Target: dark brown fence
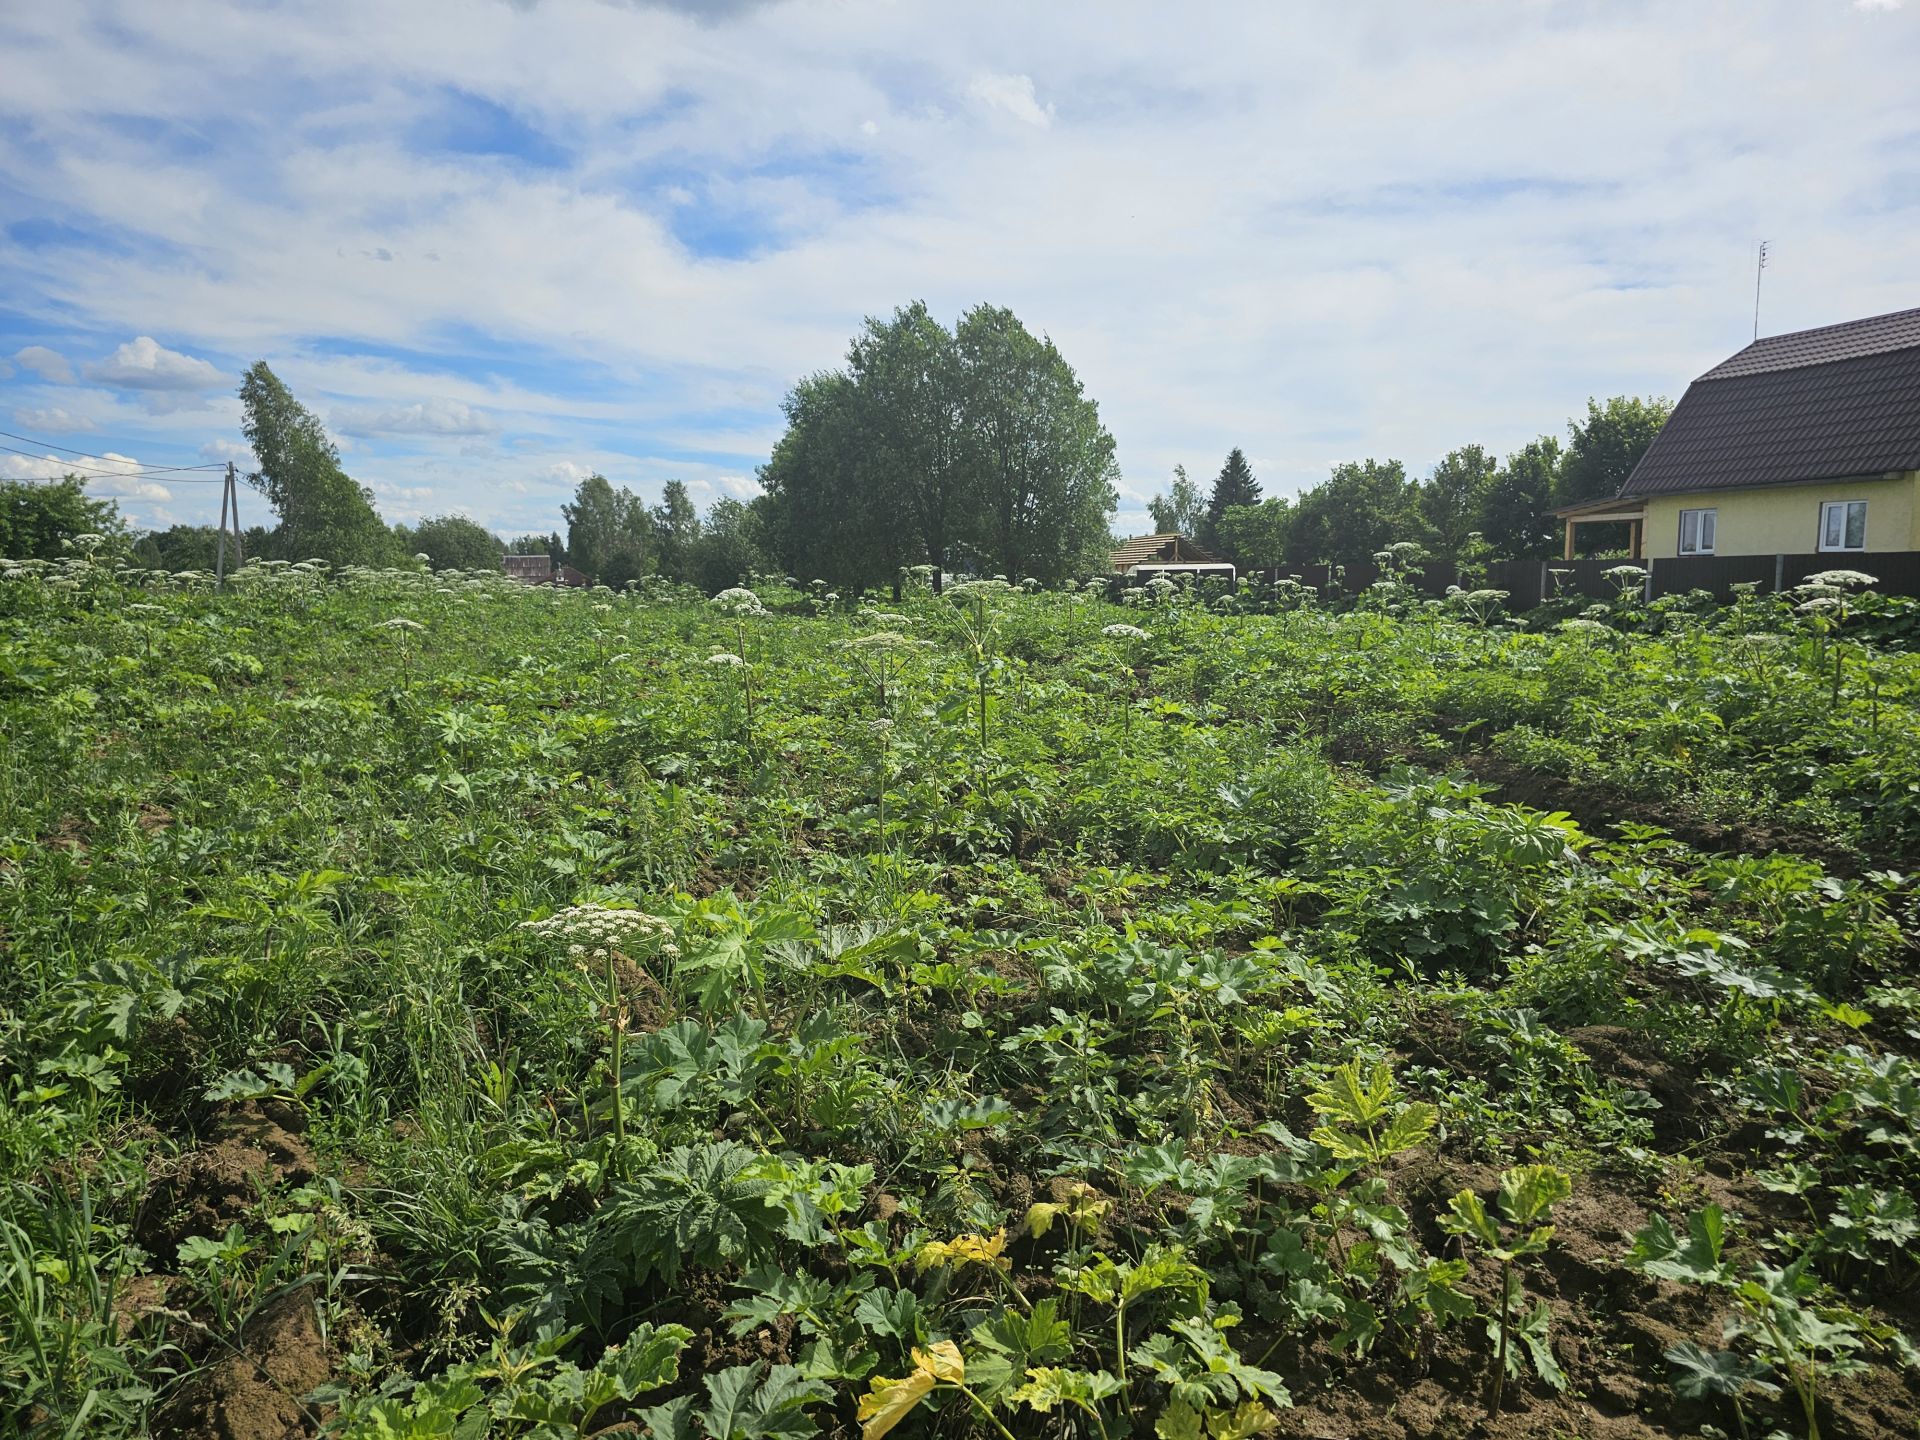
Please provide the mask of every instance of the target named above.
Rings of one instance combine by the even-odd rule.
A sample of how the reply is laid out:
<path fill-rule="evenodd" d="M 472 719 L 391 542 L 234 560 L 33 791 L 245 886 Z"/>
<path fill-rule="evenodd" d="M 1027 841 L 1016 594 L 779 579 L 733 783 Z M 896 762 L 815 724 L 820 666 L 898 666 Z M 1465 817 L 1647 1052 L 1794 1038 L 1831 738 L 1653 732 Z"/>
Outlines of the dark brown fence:
<path fill-rule="evenodd" d="M 1706 590 L 1724 603 L 1732 598 L 1734 585 L 1756 584 L 1764 593 L 1775 590 L 1780 557 L 1772 555 L 1751 556 L 1708 556 L 1659 559 L 1649 562 L 1652 573 L 1651 589 L 1652 597 Z"/>
<path fill-rule="evenodd" d="M 1630 562 L 1615 558 L 1538 561 L 1497 561 L 1487 566 L 1486 588 L 1508 591 L 1507 610 L 1518 613 L 1530 610 L 1551 599 L 1573 594 L 1601 601 L 1616 598 L 1620 587 L 1606 572 L 1634 563 L 1651 573 L 1646 589 L 1651 598 L 1705 589 L 1723 602 L 1731 599 L 1735 585 L 1752 584 L 1763 594 L 1793 588 L 1814 574 L 1837 569 L 1855 570 L 1875 577 L 1871 589 L 1885 595 L 1920 596 L 1920 550 L 1859 555 L 1813 554 L 1687 557 Z M 1259 584 L 1290 578 L 1314 588 L 1323 600 L 1347 599 L 1360 594 L 1380 578 L 1379 567 L 1367 561 L 1334 568 L 1324 564 L 1249 569 L 1245 576 Z M 1457 569 L 1450 561 L 1427 561 L 1412 583 L 1421 594 L 1441 597 L 1457 580 Z"/>

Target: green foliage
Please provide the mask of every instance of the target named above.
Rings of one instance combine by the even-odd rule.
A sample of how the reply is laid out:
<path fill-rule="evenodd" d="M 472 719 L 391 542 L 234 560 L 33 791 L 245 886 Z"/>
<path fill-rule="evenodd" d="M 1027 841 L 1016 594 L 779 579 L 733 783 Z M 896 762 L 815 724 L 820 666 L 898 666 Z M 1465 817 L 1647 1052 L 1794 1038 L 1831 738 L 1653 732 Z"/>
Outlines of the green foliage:
<path fill-rule="evenodd" d="M 1556 476 L 1555 504 L 1565 506 L 1615 495 L 1659 433 L 1673 407 L 1665 398 L 1614 396 L 1603 405 L 1590 397 L 1585 421 L 1568 421 L 1569 439 Z"/>
<path fill-rule="evenodd" d="M 1157 493 L 1149 500 L 1148 505 L 1156 534 L 1178 533 L 1197 538 L 1207 517 L 1207 502 L 1181 465 L 1175 465 L 1168 495 L 1163 497 Z"/>
<path fill-rule="evenodd" d="M 783 1216 L 773 1201 L 774 1183 L 758 1173 L 762 1156 L 737 1142 L 677 1146 L 635 1181 L 618 1188 L 596 1219 L 595 1259 L 623 1262 L 637 1283 L 657 1274 L 671 1286 L 686 1265 L 714 1268 L 751 1263 L 768 1252 L 782 1228 Z"/>
<path fill-rule="evenodd" d="M 645 505 L 625 487 L 616 490 L 605 477 L 595 472 L 578 483 L 573 500 L 561 507 L 567 523 L 566 560 L 594 581 L 617 589 L 649 573 L 652 524 Z"/>
<path fill-rule="evenodd" d="M 1607 620 L 1603 635 L 1492 624 L 1455 606 L 1158 602 L 1141 638 L 1101 633 L 1129 613 L 1093 595 L 987 585 L 938 599 L 910 572 L 896 607 L 812 598 L 761 575 L 718 608 L 657 582 L 612 597 L 421 573 L 250 564 L 227 590 L 126 572 L 104 548 L 0 579 L 0 1097 L 0 1385 L 42 1431 L 129 1439 L 296 1290 L 327 1334 L 340 1422 L 362 1433 L 578 1434 L 638 1423 L 672 1435 L 796 1433 L 827 1421 L 825 1393 L 909 1431 L 1242 1437 L 1271 1426 L 1283 1374 L 1310 1432 L 1487 1323 L 1504 1410 L 1570 1389 L 1677 1377 L 1728 1425 L 1854 1403 L 1853 1374 L 1906 1356 L 1883 1305 L 1912 1287 L 1920 1172 L 1919 996 L 1906 978 L 1914 885 L 1869 857 L 1886 836 L 1908 853 L 1920 831 L 1892 788 L 1920 739 L 1913 658 L 1874 649 L 1875 690 L 1832 692 L 1831 642 L 1785 610 Z M 1605 1337 L 1614 1284 L 1564 1284 L 1547 1307 L 1523 1283 L 1569 1236 L 1690 1186 L 1702 1143 L 1736 1166 L 1750 1233 L 1711 1211 L 1648 1225 L 1620 1283 L 1707 1284 L 1735 1331 L 1685 1336 L 1684 1361 L 1603 1344 L 1555 1350 L 1554 1324 Z M 642 1392 L 634 1326 L 677 1319 L 714 1333 L 697 1370 Z M 1629 794 L 1675 835 L 1613 815 L 1602 839 L 1573 821 L 1598 793 Z M 1509 1171 L 1433 1217 L 1432 1175 Z M 1679 837 L 1725 845 L 1733 824 L 1768 826 L 1769 854 L 1703 853 Z M 711 653 L 749 653 L 754 723 L 740 724 L 741 676 Z M 789 1364 L 730 1369 L 734 1347 Z"/>
<path fill-rule="evenodd" d="M 1309 1106 L 1330 1121 L 1313 1131 L 1311 1138 L 1337 1160 L 1361 1166 L 1376 1165 L 1427 1142 L 1437 1117 L 1433 1106 L 1422 1103 L 1397 1103 L 1392 1071 L 1383 1061 L 1364 1074 L 1357 1060 L 1336 1067 L 1323 1088 L 1308 1096 Z"/>
<path fill-rule="evenodd" d="M 294 562 L 320 558 L 333 566 L 392 564 L 402 559 L 401 544 L 375 513 L 370 491 L 352 481 L 340 467 L 338 451 L 318 421 L 261 360 L 250 367 L 241 383 L 242 429 L 260 466 L 246 480 L 266 498 L 280 521 L 271 538 L 274 555 Z"/>
<path fill-rule="evenodd" d="M 401 536 L 401 543 L 411 551 L 425 554 L 431 569 L 495 570 L 500 568 L 505 551 L 504 542 L 470 518 L 458 514 L 426 518 Z"/>
<path fill-rule="evenodd" d="M 1426 531 L 1419 504 L 1420 485 L 1406 476 L 1402 463 L 1396 460 L 1378 462 L 1370 458 L 1363 462 L 1348 462 L 1335 466 L 1329 478 L 1296 497 L 1286 550 L 1289 563 L 1359 564 L 1395 542 L 1420 539 Z"/>
<path fill-rule="evenodd" d="M 1229 453 L 1216 479 L 1208 502 L 1205 521 L 1197 537 L 1204 546 L 1212 547 L 1221 544 L 1221 521 L 1228 510 L 1250 508 L 1259 504 L 1261 489 L 1242 450 L 1236 446 Z"/>
<path fill-rule="evenodd" d="M 1556 1390 L 1565 1389 L 1568 1382 L 1553 1354 L 1549 1337 L 1551 1315 L 1545 1300 L 1525 1309 L 1514 1263 L 1545 1252 L 1555 1228 L 1545 1223 L 1554 1204 L 1572 1194 L 1571 1178 L 1563 1171 L 1550 1165 L 1515 1166 L 1502 1173 L 1496 1201 L 1498 1219 L 1488 1211 L 1482 1199 L 1471 1190 L 1461 1190 L 1449 1201 L 1449 1213 L 1440 1219 L 1443 1230 L 1476 1241 L 1499 1266 L 1499 1302 L 1487 1329 L 1496 1351 L 1488 1414 L 1499 1414 L 1505 1380 L 1523 1376 L 1522 1351 L 1539 1378 Z"/>
<path fill-rule="evenodd" d="M 0 558 L 55 560 L 71 552 L 76 537 L 92 534 L 108 539 L 119 536 L 124 528 L 114 500 L 90 498 L 85 492 L 85 479 L 73 474 L 55 481 L 0 480 Z"/>

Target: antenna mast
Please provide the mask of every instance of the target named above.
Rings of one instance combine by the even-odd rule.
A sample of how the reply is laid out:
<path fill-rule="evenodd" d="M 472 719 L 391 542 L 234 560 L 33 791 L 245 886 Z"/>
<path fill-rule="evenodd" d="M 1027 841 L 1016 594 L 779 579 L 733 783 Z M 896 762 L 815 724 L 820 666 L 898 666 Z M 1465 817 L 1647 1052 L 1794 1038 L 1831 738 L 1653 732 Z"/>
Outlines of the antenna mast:
<path fill-rule="evenodd" d="M 1753 337 L 1757 342 L 1759 318 L 1761 281 L 1768 257 L 1769 241 L 1763 240 L 1758 243 L 1756 273 Z"/>

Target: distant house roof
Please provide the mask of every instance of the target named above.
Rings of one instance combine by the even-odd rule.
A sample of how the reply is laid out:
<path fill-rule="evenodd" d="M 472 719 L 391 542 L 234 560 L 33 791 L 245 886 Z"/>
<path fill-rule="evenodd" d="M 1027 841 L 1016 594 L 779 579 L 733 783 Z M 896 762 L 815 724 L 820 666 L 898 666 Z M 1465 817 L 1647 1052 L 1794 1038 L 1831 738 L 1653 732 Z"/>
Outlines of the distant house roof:
<path fill-rule="evenodd" d="M 1920 468 L 1920 308 L 1758 340 L 1696 379 L 1620 491 L 1621 498 L 1869 477 Z"/>
<path fill-rule="evenodd" d="M 1180 533 L 1166 533 L 1129 539 L 1111 553 L 1111 564 L 1114 574 L 1123 574 L 1142 563 L 1216 563 L 1216 557 Z"/>

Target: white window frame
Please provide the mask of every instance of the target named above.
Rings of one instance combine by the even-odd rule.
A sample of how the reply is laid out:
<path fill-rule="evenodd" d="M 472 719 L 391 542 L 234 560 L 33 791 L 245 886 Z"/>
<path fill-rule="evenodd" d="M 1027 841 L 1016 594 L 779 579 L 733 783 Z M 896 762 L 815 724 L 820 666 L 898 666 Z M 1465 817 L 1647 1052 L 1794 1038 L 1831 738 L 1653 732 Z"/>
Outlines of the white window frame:
<path fill-rule="evenodd" d="M 1867 499 L 1848 499 L 1822 502 L 1820 507 L 1816 550 L 1820 553 L 1864 553 L 1867 549 Z M 1857 504 L 1862 510 L 1861 543 L 1855 547 L 1846 544 L 1848 512 Z M 1840 544 L 1827 544 L 1828 516 L 1836 511 L 1840 512 Z"/>
<path fill-rule="evenodd" d="M 1677 541 L 1676 554 L 1680 556 L 1711 556 L 1716 553 L 1715 542 L 1717 538 L 1717 507 L 1682 509 L 1679 513 L 1679 533 Z M 1691 549 L 1687 545 L 1687 522 L 1690 517 L 1695 517 L 1695 544 Z M 1700 543 L 1703 536 L 1706 543 Z"/>

